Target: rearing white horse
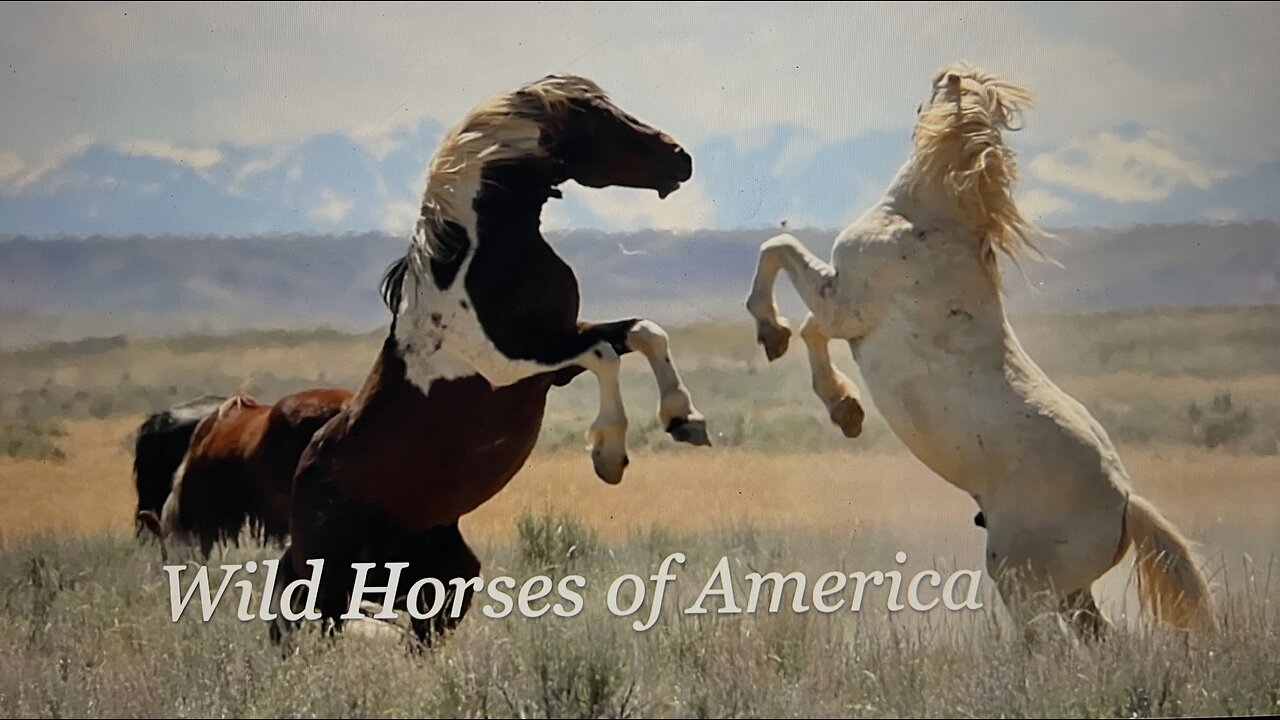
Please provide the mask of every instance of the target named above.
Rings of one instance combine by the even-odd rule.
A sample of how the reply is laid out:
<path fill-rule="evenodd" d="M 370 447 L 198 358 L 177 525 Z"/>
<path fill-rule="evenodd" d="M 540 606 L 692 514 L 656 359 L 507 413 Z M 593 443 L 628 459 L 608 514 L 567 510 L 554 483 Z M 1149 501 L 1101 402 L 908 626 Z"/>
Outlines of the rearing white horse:
<path fill-rule="evenodd" d="M 988 535 L 986 562 L 1007 604 L 1023 592 L 1052 591 L 1083 628 L 1100 629 L 1104 622 L 1093 598 L 1090 585 L 1136 546 L 1140 596 L 1146 611 L 1180 628 L 1210 630 L 1213 626 L 1211 593 L 1186 539 L 1147 501 L 1131 490 L 1128 474 L 1105 430 L 1080 403 L 1057 387 L 1022 349 L 1004 313 L 996 251 L 1015 258 L 1034 247 L 1026 237 L 1035 228 L 1022 217 L 1011 196 L 1017 173 L 1016 158 L 1003 139 L 1031 98 L 1025 89 L 961 62 L 937 73 L 929 101 L 919 109 L 911 154 L 880 201 L 838 236 L 828 265 L 787 234 L 764 242 L 747 308 L 757 321 L 759 340 L 771 361 L 785 352 L 791 332 L 773 300 L 778 271 L 786 271 L 810 311 L 799 331 L 809 353 L 814 389 L 847 437 L 860 435 L 863 416 L 856 385 L 833 367 L 826 348 L 830 339 L 847 339 L 868 389 L 892 430 L 924 464 L 975 499 Z"/>

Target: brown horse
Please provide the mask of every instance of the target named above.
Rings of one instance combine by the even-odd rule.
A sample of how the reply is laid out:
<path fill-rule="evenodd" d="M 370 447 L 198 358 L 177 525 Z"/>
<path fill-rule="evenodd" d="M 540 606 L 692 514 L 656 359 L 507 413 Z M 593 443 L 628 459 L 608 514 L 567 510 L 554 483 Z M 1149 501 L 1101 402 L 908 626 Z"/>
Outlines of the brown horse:
<path fill-rule="evenodd" d="M 342 389 L 315 389 L 287 395 L 273 405 L 265 405 L 244 394 L 229 397 L 198 423 L 160 514 L 139 512 L 139 521 L 162 538 L 175 534 L 196 537 L 206 558 L 217 541 L 236 540 L 246 524 L 261 540 L 283 542 L 287 536 L 292 479 L 299 457 L 315 432 L 350 400 L 353 393 Z"/>
<path fill-rule="evenodd" d="M 671 138 L 620 110 L 594 82 L 578 77 L 552 75 L 482 104 L 446 135 L 429 168 L 422 213 L 408 254 L 389 269 L 383 283 L 384 299 L 395 314 L 388 337 L 367 380 L 349 406 L 321 429 L 301 457 L 294 484 L 291 548 L 285 554 L 277 587 L 311 571 L 306 561 L 324 559 L 317 610 L 340 626 L 354 580 L 353 562 L 409 562 L 399 581 L 404 588 L 427 576 L 442 580 L 477 577 L 481 565 L 459 534 L 458 520 L 499 492 L 524 464 L 539 434 L 548 391 L 588 369 L 600 385 L 600 413 L 590 431 L 595 472 L 609 483 L 619 482 L 626 463 L 624 414 L 618 382 L 619 355 L 634 350 L 646 355 L 659 384 L 662 426 L 678 441 L 708 445 L 704 419 L 694 408 L 669 353 L 666 333 L 651 321 L 632 319 L 596 324 L 578 321 L 580 296 L 575 274 L 540 235 L 540 211 L 566 179 L 591 187 L 619 186 L 653 189 L 663 198 L 692 175 L 692 158 Z M 414 621 L 415 631 L 424 639 L 462 619 L 442 613 L 428 622 Z"/>

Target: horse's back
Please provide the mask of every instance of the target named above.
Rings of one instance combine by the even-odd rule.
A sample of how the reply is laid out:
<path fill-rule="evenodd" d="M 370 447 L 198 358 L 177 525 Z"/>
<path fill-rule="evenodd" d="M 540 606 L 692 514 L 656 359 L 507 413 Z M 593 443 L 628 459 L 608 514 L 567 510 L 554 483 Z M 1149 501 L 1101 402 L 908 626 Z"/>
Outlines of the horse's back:
<path fill-rule="evenodd" d="M 282 397 L 269 410 L 261 448 L 277 456 L 289 456 L 294 464 L 315 433 L 348 404 L 354 395 L 349 391 L 338 387 L 303 391 Z"/>
<path fill-rule="evenodd" d="M 288 498 L 291 492 L 293 478 L 301 456 L 315 434 L 350 402 L 354 394 L 342 388 L 328 388 L 303 391 L 282 397 L 269 411 L 261 439 L 254 451 L 255 468 L 259 475 L 258 479 L 259 489 L 277 509 L 276 514 L 287 518 Z"/>

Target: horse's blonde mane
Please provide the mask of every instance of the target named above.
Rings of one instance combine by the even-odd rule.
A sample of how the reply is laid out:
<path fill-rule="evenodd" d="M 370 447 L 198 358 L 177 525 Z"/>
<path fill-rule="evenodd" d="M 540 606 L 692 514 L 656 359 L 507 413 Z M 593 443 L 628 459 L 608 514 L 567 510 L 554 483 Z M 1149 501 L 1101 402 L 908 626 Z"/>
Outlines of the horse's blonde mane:
<path fill-rule="evenodd" d="M 428 167 L 426 188 L 423 200 L 423 217 L 418 221 L 414 241 L 433 256 L 449 250 L 438 245 L 431 231 L 432 220 L 457 218 L 461 211 L 458 202 L 469 202 L 472 198 L 459 198 L 457 192 L 461 178 L 488 163 L 542 154 L 542 131 L 547 121 L 557 115 L 556 110 L 571 101 L 608 97 L 595 82 L 576 76 L 549 76 L 486 101 L 475 108 L 457 125 L 447 132 Z"/>
<path fill-rule="evenodd" d="M 921 109 L 913 136 L 914 151 L 910 182 L 914 188 L 943 193 L 955 200 L 959 214 L 970 230 L 982 239 L 981 254 L 985 269 L 997 281 L 999 273 L 996 251 L 1002 252 L 1015 261 L 1029 251 L 1043 258 L 1043 254 L 1028 236 L 1043 232 L 1021 214 L 1011 195 L 1019 173 L 1014 151 L 1004 142 L 1003 131 L 1020 129 L 1017 123 L 1023 111 L 1033 103 L 1029 90 L 962 62 L 943 68 L 935 76 L 931 101 Z"/>
<path fill-rule="evenodd" d="M 235 413 L 247 408 L 258 408 L 261 404 L 253 397 L 243 393 L 238 393 L 228 398 L 221 403 L 215 414 L 218 421 L 226 419 L 230 414 Z"/>
<path fill-rule="evenodd" d="M 463 178 L 475 177 L 487 163 L 537 156 L 545 153 L 543 131 L 564 105 L 574 100 L 607 99 L 607 94 L 594 82 L 583 77 L 551 75 L 490 99 L 476 107 L 444 136 L 427 169 L 427 180 L 419 217 L 408 253 L 389 267 L 382 278 L 381 291 L 385 303 L 394 314 L 399 310 L 405 276 L 421 277 L 427 261 L 433 258 L 447 263 L 462 249 L 442 228 L 462 215 L 464 208 L 460 205 L 474 198 L 459 196 L 459 189 Z"/>

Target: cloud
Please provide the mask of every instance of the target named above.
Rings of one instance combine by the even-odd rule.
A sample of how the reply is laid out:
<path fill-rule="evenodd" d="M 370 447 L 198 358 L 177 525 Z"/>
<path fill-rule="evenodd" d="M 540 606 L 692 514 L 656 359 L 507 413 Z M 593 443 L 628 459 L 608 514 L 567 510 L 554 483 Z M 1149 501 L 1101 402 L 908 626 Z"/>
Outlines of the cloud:
<path fill-rule="evenodd" d="M 772 170 L 774 175 L 781 176 L 794 172 L 805 167 L 824 146 L 820 137 L 810 133 L 797 133 L 789 139 L 781 150 Z"/>
<path fill-rule="evenodd" d="M 25 167 L 25 163 L 15 154 L 10 152 L 0 151 L 0 183 L 3 183 L 9 179 L 16 176 Z"/>
<path fill-rule="evenodd" d="M 381 162 L 393 153 L 408 147 L 413 137 L 416 122 L 416 118 L 403 117 L 401 112 L 388 121 L 362 124 L 346 134 L 377 160 Z"/>
<path fill-rule="evenodd" d="M 337 193 L 328 188 L 321 188 L 319 196 L 318 204 L 310 210 L 309 215 L 313 220 L 336 224 L 340 223 L 349 213 L 353 206 L 353 202 L 347 197 Z"/>
<path fill-rule="evenodd" d="M 198 170 L 205 170 L 221 162 L 223 158 L 222 152 L 215 147 L 193 148 L 181 147 L 167 141 L 151 139 L 153 140 L 133 140 L 119 143 L 117 149 L 121 152 L 130 155 L 152 157 L 190 166 Z"/>
<path fill-rule="evenodd" d="M 59 176 L 58 172 L 64 164 L 85 152 L 94 142 L 88 135 L 81 135 L 64 144 L 48 156 L 43 162 L 20 173 L 13 178 L 11 186 L 14 193 L 22 193 L 38 183 L 43 183 L 47 192 L 55 192 L 60 186 L 82 184 L 87 181 L 87 177 L 82 177 L 83 173 L 70 173 Z"/>
<path fill-rule="evenodd" d="M 1034 222 L 1039 223 L 1045 218 L 1058 214 L 1073 212 L 1077 207 L 1075 203 L 1068 199 L 1055 195 L 1047 190 L 1038 188 L 1021 193 L 1017 201 L 1019 208 L 1025 216 Z"/>
<path fill-rule="evenodd" d="M 1168 134 L 1149 131 L 1127 132 L 1103 131 L 1084 141 L 1074 141 L 1055 151 L 1036 156 L 1030 163 L 1030 171 L 1037 179 L 1116 202 L 1129 203 L 1148 203 L 1166 199 L 1178 188 L 1188 185 L 1203 191 L 1231 174 L 1197 159 L 1196 149 Z"/>
<path fill-rule="evenodd" d="M 683 187 L 665 199 L 659 199 L 653 191 L 622 188 L 590 189 L 573 184 L 563 186 L 566 205 L 584 211 L 589 216 L 580 224 L 607 230 L 634 230 L 648 228 L 663 230 L 685 231 L 714 226 L 714 203 L 707 197 L 703 186 L 695 184 Z M 553 222 L 561 221 L 553 216 Z"/>
<path fill-rule="evenodd" d="M 410 236 L 413 232 L 420 213 L 420 203 L 409 201 L 394 201 L 387 204 L 383 216 L 383 230 L 390 234 L 397 235 Z"/>
<path fill-rule="evenodd" d="M 227 191 L 234 195 L 243 195 L 245 191 L 244 184 L 255 176 L 272 171 L 279 167 L 294 149 L 291 144 L 281 143 L 272 147 L 265 153 L 249 159 L 242 164 L 236 171 Z M 290 180 L 298 179 L 290 176 Z"/>
<path fill-rule="evenodd" d="M 1221 12 L 1203 7 L 1161 14 L 1159 33 L 1145 27 L 1148 11 L 1026 5 L 812 5 L 803 13 L 786 4 L 755 4 L 724 9 L 702 4 L 598 5 L 587 11 L 571 3 L 505 4 L 500 13 L 482 5 L 406 5 L 377 10 L 344 5 L 89 7 L 74 12 L 51 5 L 0 9 L 0 46 L 26 79 L 6 92 L 0 125 L 24 151 L 61 140 L 69 129 L 46 118 L 66 116 L 66 125 L 115 141 L 129 138 L 144 121 L 151 135 L 193 143 L 266 142 L 365 127 L 354 135 L 378 155 L 392 151 L 397 142 L 390 128 L 429 117 L 449 126 L 486 97 L 548 72 L 577 72 L 597 79 L 628 109 L 691 145 L 715 134 L 729 134 L 749 148 L 759 129 L 787 122 L 806 128 L 831 141 L 909 125 L 936 67 L 963 57 L 1033 86 L 1047 111 L 1028 119 L 1028 135 L 1038 141 L 1059 142 L 1131 119 L 1178 134 L 1216 119 L 1240 131 L 1222 135 L 1226 145 L 1277 149 L 1268 128 L 1279 106 L 1272 92 L 1280 60 L 1274 10 Z M 465 55 L 487 59 L 460 72 L 454 59 Z M 424 28 L 451 28 L 422 43 Z M 75 112 L 53 104 L 75 97 Z"/>
<path fill-rule="evenodd" d="M 552 200 L 544 205 L 541 217 L 541 229 L 543 233 L 554 232 L 573 229 L 575 224 L 567 202 Z"/>

